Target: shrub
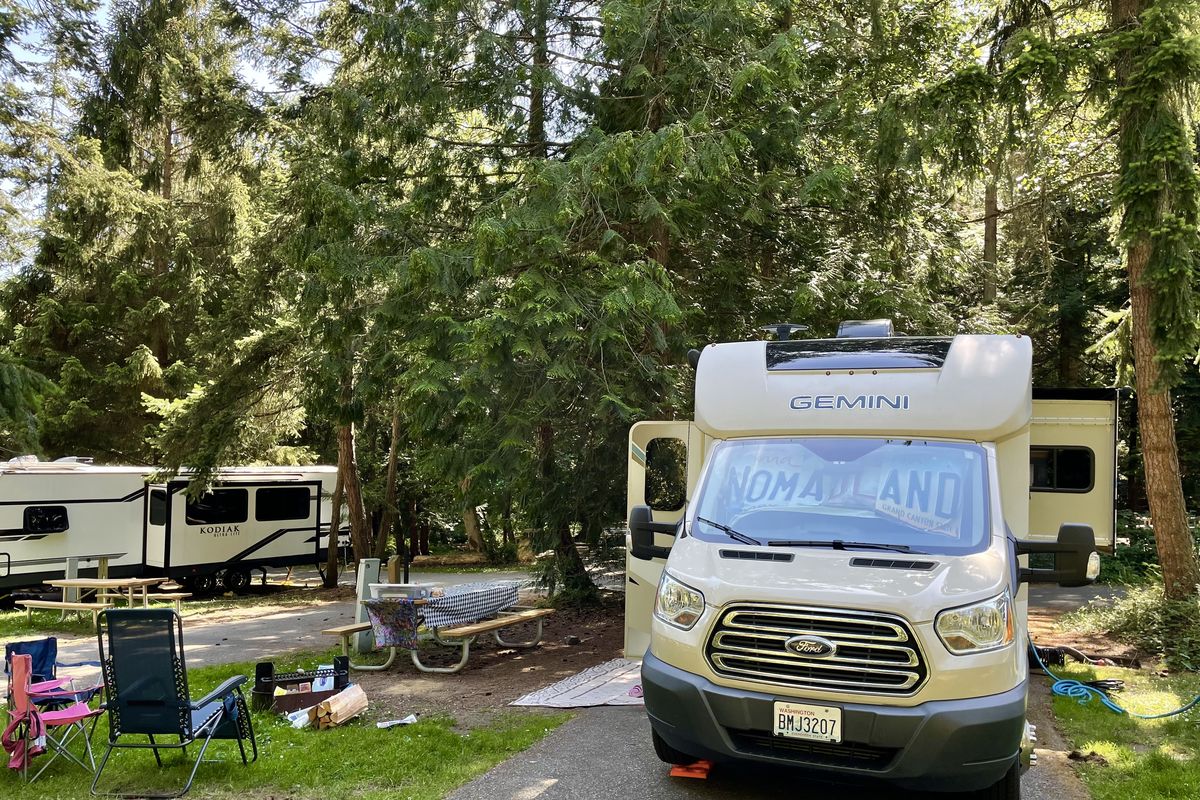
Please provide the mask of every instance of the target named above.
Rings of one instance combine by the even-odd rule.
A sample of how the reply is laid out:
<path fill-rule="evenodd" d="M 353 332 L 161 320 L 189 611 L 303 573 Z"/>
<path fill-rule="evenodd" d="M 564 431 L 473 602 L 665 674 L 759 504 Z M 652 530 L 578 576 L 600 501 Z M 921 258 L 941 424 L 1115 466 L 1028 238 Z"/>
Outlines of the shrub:
<path fill-rule="evenodd" d="M 1163 658 L 1169 669 L 1200 671 L 1200 596 L 1183 601 L 1167 601 L 1160 580 L 1157 585 L 1130 588 L 1123 597 L 1111 601 L 1095 600 L 1087 606 L 1063 617 L 1060 626 L 1085 633 L 1100 633 L 1138 648 L 1142 652 Z"/>

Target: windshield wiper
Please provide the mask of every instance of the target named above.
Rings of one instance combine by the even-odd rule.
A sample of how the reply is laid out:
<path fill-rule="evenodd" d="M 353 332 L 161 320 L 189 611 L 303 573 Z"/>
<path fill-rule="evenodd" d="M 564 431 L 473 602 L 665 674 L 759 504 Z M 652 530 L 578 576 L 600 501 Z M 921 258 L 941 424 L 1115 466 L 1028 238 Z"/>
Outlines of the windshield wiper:
<path fill-rule="evenodd" d="M 916 551 L 907 545 L 886 543 L 858 542 L 839 540 L 771 540 L 767 542 L 767 546 L 780 547 L 827 547 L 837 550 L 862 549 L 870 549 L 885 550 L 906 553 L 922 554 L 921 551 Z"/>
<path fill-rule="evenodd" d="M 697 515 L 696 520 L 715 528 L 721 531 L 734 540 L 747 545 L 761 546 L 761 542 L 734 529 L 726 525 L 708 519 Z"/>

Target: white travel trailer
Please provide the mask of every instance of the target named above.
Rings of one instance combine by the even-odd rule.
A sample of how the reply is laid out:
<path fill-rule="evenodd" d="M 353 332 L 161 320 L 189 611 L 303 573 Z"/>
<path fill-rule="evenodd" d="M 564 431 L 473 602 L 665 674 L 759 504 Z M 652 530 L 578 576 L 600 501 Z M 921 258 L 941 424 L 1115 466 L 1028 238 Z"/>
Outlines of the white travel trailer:
<path fill-rule="evenodd" d="M 666 762 L 749 760 L 800 766 L 843 779 L 880 780 L 923 791 L 970 791 L 986 798 L 1017 798 L 1020 774 L 1032 756 L 1032 729 L 1026 722 L 1026 585 L 1031 580 L 1086 585 L 1100 570 L 1095 549 L 1112 543 L 1115 476 L 1116 392 L 1062 391 L 1036 396 L 1031 391 L 1032 344 L 1023 336 L 892 337 L 887 323 L 861 338 L 786 341 L 724 343 L 690 354 L 696 370 L 695 421 L 638 423 L 630 433 L 625 655 L 642 659 L 643 691 L 657 753 Z M 1029 569 L 1028 553 L 1054 553 L 1054 569 Z"/>
<path fill-rule="evenodd" d="M 151 485 L 152 468 L 94 465 L 78 458 L 45 463 L 25 458 L 0 464 L 0 589 L 27 587 L 64 576 L 68 558 L 93 571 L 103 559 L 112 577 L 162 575 L 181 581 L 200 594 L 218 587 L 236 591 L 249 584 L 253 569 L 323 563 L 328 541 L 331 491 L 336 475 L 336 467 L 263 467 L 222 469 L 210 490 L 198 499 L 188 499 L 186 474 L 165 483 Z"/>

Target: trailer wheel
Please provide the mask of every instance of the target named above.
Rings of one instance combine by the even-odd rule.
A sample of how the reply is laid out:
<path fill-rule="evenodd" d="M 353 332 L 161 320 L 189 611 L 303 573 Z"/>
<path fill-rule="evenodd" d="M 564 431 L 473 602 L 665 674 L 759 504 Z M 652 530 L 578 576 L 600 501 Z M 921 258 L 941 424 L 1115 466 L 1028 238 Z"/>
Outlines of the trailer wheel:
<path fill-rule="evenodd" d="M 677 765 L 686 765 L 695 763 L 698 759 L 694 756 L 689 755 L 672 747 L 663 740 L 656 731 L 652 727 L 651 731 L 653 744 L 656 755 L 665 763 Z"/>
<path fill-rule="evenodd" d="M 249 586 L 251 579 L 249 570 L 231 568 L 225 570 L 221 576 L 221 584 L 223 589 L 230 592 L 240 592 L 244 590 Z"/>
<path fill-rule="evenodd" d="M 195 595 L 202 596 L 212 595 L 216 587 L 216 575 L 209 573 L 190 576 L 184 579 L 185 584 Z"/>

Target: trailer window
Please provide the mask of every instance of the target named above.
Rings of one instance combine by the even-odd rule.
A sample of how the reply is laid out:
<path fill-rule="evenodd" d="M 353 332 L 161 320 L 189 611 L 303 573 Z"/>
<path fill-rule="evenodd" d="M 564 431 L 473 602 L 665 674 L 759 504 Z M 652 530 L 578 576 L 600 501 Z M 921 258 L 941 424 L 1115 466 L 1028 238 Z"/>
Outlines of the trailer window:
<path fill-rule="evenodd" d="M 45 534 L 65 532 L 69 526 L 68 512 L 65 506 L 57 505 L 53 506 L 29 506 L 24 509 L 23 527 L 26 533 Z"/>
<path fill-rule="evenodd" d="M 165 490 L 155 489 L 150 491 L 149 502 L 149 512 L 148 521 L 150 525 L 161 526 L 165 525 L 167 520 L 167 495 Z"/>
<path fill-rule="evenodd" d="M 186 503 L 186 522 L 190 525 L 233 524 L 246 522 L 248 514 L 248 491 L 244 489 L 216 489 L 197 499 L 188 499 Z"/>
<path fill-rule="evenodd" d="M 261 488 L 256 491 L 256 500 L 255 519 L 260 521 L 307 520 L 311 513 L 311 492 L 308 486 L 292 487 L 281 487 Z"/>
<path fill-rule="evenodd" d="M 687 449 L 683 441 L 675 438 L 661 437 L 650 440 L 646 449 L 645 498 L 646 504 L 655 511 L 676 511 L 682 508 L 686 501 L 687 479 Z"/>
<path fill-rule="evenodd" d="M 1095 459 L 1093 451 L 1089 448 L 1074 446 L 1064 447 L 1031 447 L 1030 451 L 1031 471 L 1031 490 L 1042 492 L 1090 492 L 1094 485 Z"/>

